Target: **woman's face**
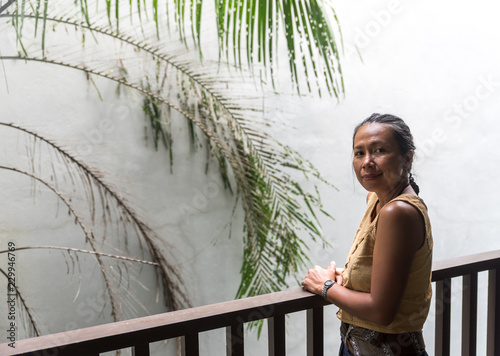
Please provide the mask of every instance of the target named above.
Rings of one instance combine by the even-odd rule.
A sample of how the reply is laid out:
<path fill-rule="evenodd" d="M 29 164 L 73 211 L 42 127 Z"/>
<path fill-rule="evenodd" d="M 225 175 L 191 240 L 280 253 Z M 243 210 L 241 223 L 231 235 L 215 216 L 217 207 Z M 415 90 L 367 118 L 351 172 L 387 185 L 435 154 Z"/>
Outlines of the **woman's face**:
<path fill-rule="evenodd" d="M 354 138 L 354 148 L 353 167 L 359 182 L 366 190 L 374 192 L 378 195 L 392 193 L 404 181 L 406 180 L 407 172 L 411 162 L 412 154 L 403 157 L 400 152 L 399 146 L 394 136 L 392 128 L 388 125 L 376 123 L 369 123 L 360 127 Z"/>

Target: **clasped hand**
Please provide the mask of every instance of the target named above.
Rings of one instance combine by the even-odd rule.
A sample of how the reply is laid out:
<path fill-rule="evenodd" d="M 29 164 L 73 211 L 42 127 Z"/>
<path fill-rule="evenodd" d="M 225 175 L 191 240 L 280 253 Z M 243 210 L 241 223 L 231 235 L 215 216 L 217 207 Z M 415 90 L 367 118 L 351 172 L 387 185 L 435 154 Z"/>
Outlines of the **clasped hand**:
<path fill-rule="evenodd" d="M 305 290 L 321 295 L 323 290 L 324 282 L 327 280 L 332 280 L 336 281 L 340 285 L 342 285 L 343 281 L 341 274 L 342 270 L 341 268 L 337 268 L 335 263 L 333 260 L 328 267 L 324 269 L 317 265 L 310 269 L 301 284 Z"/>

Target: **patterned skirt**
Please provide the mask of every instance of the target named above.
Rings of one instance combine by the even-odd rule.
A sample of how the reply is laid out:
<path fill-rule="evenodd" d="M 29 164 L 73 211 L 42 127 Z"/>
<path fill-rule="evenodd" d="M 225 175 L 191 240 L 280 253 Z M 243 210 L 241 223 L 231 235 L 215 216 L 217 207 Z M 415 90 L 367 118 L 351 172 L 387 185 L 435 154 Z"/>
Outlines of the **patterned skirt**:
<path fill-rule="evenodd" d="M 411 332 L 396 334 L 388 334 L 379 332 L 361 327 L 351 325 L 343 322 L 341 325 L 341 331 L 342 345 L 338 356 L 427 356 L 425 349 L 425 344 L 423 339 L 422 332 Z"/>

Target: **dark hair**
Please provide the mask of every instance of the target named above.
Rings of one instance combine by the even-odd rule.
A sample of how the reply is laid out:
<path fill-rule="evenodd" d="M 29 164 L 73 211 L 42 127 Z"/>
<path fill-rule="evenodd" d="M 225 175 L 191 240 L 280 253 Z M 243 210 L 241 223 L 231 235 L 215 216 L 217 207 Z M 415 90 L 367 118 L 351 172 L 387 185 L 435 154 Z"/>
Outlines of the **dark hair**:
<path fill-rule="evenodd" d="M 356 126 L 353 136 L 353 145 L 354 143 L 354 139 L 359 129 L 365 124 L 374 123 L 384 124 L 390 126 L 394 136 L 399 146 L 400 151 L 403 156 L 415 151 L 415 147 L 412 134 L 407 124 L 400 118 L 396 116 L 388 114 L 379 114 L 375 113 Z M 411 171 L 411 163 L 408 169 L 409 177 L 409 183 L 417 194 L 418 196 L 420 189 L 414 180 Z"/>

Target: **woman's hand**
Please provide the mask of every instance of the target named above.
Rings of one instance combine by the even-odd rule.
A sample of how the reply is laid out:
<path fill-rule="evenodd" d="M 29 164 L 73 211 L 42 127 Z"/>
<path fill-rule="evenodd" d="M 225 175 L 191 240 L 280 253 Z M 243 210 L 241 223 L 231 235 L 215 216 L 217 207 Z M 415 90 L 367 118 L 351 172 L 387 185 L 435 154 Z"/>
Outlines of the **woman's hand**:
<path fill-rule="evenodd" d="M 337 284 L 341 285 L 342 287 L 343 283 L 343 279 L 342 274 L 343 268 L 336 268 L 335 272 L 335 276 Z"/>
<path fill-rule="evenodd" d="M 340 270 L 337 270 L 336 267 L 335 262 L 332 261 L 328 267 L 324 269 L 317 265 L 310 269 L 301 284 L 305 290 L 312 292 L 321 296 L 325 280 L 333 280 L 342 285 L 342 278 L 340 274 Z"/>

